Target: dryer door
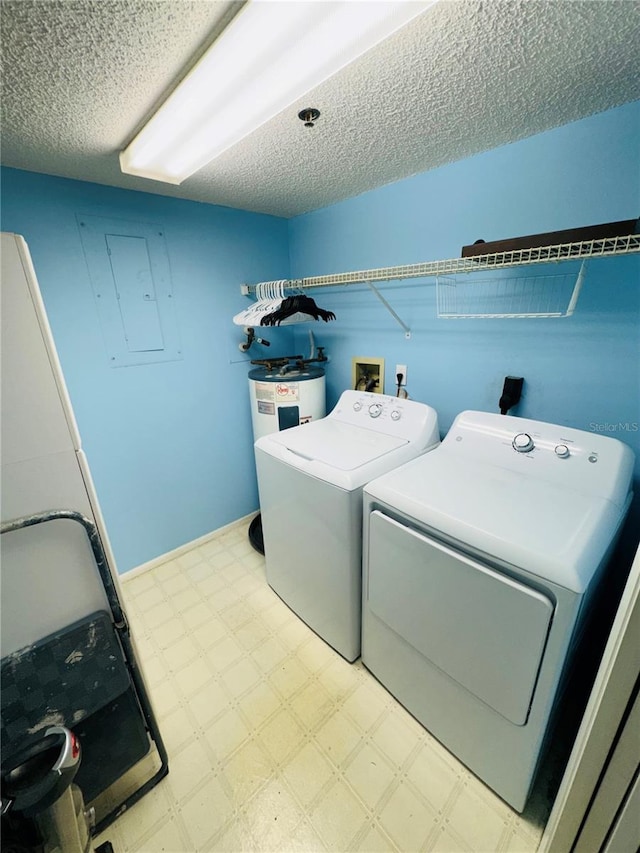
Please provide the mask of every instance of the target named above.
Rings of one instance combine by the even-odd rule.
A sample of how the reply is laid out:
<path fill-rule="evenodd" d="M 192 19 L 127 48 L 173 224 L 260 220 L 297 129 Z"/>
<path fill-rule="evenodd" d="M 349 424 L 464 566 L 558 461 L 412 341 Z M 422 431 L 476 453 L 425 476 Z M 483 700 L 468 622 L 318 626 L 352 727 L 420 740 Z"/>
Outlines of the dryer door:
<path fill-rule="evenodd" d="M 367 573 L 369 607 L 373 613 L 441 671 L 516 725 L 526 723 L 553 613 L 553 603 L 546 596 L 374 510 L 370 517 L 369 550 Z"/>

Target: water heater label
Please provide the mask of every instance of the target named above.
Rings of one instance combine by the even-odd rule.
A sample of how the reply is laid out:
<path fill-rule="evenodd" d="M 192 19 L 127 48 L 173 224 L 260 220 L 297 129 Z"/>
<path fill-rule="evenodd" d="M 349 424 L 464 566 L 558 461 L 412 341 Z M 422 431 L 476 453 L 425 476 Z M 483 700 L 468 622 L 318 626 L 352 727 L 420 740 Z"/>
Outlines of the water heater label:
<path fill-rule="evenodd" d="M 257 403 L 258 413 L 268 415 L 275 415 L 275 402 L 264 401 L 258 400 Z"/>
<path fill-rule="evenodd" d="M 274 383 L 267 383 L 255 382 L 255 392 L 257 400 L 267 400 L 274 401 Z"/>
<path fill-rule="evenodd" d="M 279 403 L 284 401 L 291 402 L 299 400 L 299 383 L 295 382 L 293 383 L 278 383 L 275 385 L 276 391 L 276 399 Z"/>

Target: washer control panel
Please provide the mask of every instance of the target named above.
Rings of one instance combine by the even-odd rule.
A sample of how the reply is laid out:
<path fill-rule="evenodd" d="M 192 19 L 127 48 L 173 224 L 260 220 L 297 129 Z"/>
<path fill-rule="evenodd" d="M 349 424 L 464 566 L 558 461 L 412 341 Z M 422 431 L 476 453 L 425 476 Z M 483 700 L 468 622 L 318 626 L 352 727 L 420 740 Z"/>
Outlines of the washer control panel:
<path fill-rule="evenodd" d="M 351 390 L 343 392 L 337 405 L 328 417 L 347 423 L 386 434 L 404 438 L 408 441 L 421 440 L 420 437 L 427 433 L 431 435 L 438 433 L 436 412 L 430 407 L 422 403 L 386 395 Z"/>
<path fill-rule="evenodd" d="M 371 403 L 367 409 L 368 413 L 371 418 L 378 418 L 383 413 L 384 409 L 383 405 L 380 403 Z M 390 419 L 397 422 L 402 416 L 402 412 L 396 408 L 390 411 Z M 360 400 L 356 400 L 353 404 L 353 410 L 356 412 L 360 412 L 363 408 L 363 404 Z"/>

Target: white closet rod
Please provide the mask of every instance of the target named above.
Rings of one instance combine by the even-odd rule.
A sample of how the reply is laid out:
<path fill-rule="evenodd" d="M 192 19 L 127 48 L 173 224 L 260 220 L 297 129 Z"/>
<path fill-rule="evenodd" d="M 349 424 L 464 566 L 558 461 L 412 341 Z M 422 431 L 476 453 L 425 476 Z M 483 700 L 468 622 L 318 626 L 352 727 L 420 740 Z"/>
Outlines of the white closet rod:
<path fill-rule="evenodd" d="M 462 258 L 413 264 L 302 278 L 286 282 L 285 289 L 326 287 L 397 280 L 402 280 L 460 273 L 468 273 L 481 270 L 540 264 L 575 259 L 585 259 L 634 253 L 640 252 L 640 234 L 570 243 Z M 241 285 L 241 293 L 245 295 L 256 294 L 256 285 Z"/>

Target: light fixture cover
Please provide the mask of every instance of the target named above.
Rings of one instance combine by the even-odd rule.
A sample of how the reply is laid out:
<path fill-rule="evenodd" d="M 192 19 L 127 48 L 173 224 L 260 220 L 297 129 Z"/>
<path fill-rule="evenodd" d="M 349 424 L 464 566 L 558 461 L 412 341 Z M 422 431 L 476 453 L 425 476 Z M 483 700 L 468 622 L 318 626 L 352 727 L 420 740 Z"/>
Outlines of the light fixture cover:
<path fill-rule="evenodd" d="M 316 0 L 249 0 L 209 49 L 129 145 L 119 154 L 122 172 L 169 183 L 180 183 L 310 91 L 422 13 L 437 0 L 406 0 L 399 2 L 378 2 L 374 0 L 344 0 L 340 3 Z"/>

